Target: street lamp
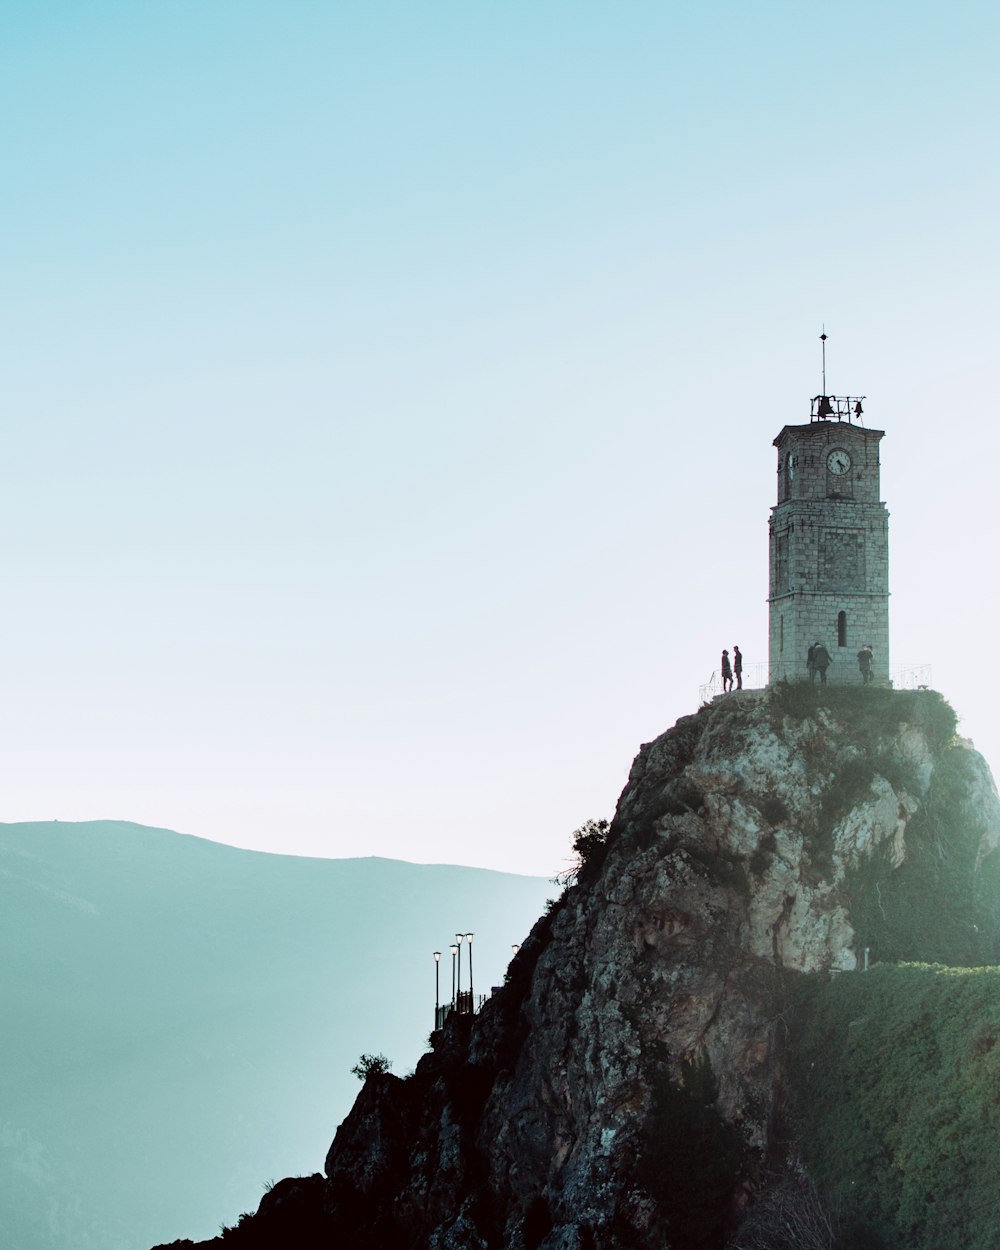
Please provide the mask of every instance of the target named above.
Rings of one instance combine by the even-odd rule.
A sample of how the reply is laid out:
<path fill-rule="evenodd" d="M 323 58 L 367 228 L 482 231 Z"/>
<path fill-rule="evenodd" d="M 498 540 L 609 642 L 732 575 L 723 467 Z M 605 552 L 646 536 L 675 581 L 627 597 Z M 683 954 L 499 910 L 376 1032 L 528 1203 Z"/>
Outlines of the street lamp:
<path fill-rule="evenodd" d="M 516 956 L 520 949 L 520 944 L 512 944 L 512 953 Z"/>
<path fill-rule="evenodd" d="M 458 998 L 457 1000 L 459 1013 L 461 1011 L 461 1000 L 462 996 L 461 983 L 461 946 L 464 934 L 456 934 L 456 940 L 458 955 L 457 967 L 458 983 Z"/>
<path fill-rule="evenodd" d="M 468 944 L 469 950 L 469 972 L 470 982 L 469 1001 L 470 1011 L 474 1012 L 473 977 L 472 951 L 473 933 L 469 932 L 464 935 Z"/>
<path fill-rule="evenodd" d="M 433 955 L 435 963 L 435 1008 L 434 1027 L 436 1031 L 440 1026 L 440 990 L 439 986 L 440 978 L 440 967 L 441 951 L 434 951 Z"/>
<path fill-rule="evenodd" d="M 454 943 L 450 947 L 450 952 L 452 956 L 452 990 L 451 1005 L 453 1010 L 456 1008 L 456 956 L 458 948 Z"/>

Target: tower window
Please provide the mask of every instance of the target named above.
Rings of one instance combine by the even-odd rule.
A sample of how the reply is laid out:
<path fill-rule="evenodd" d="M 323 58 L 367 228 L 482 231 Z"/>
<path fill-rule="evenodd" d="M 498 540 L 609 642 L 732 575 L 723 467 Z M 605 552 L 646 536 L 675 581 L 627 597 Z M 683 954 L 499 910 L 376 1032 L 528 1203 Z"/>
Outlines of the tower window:
<path fill-rule="evenodd" d="M 838 646 L 844 648 L 847 644 L 847 617 L 846 612 L 842 610 L 838 614 L 837 622 Z"/>
<path fill-rule="evenodd" d="M 784 652 L 784 619 L 782 615 L 779 619 L 779 654 Z"/>

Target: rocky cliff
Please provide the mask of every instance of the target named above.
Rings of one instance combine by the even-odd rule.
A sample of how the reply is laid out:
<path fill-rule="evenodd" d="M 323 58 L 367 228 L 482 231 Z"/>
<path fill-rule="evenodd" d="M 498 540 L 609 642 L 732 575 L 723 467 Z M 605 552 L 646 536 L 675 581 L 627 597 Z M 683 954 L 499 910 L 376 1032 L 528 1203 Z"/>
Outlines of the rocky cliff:
<path fill-rule="evenodd" d="M 279 1182 L 252 1215 L 211 1244 L 417 1250 L 685 1250 L 734 1244 L 742 1221 L 798 1163 L 785 1111 L 790 986 L 808 972 L 857 976 L 864 963 L 928 960 L 965 965 L 999 962 L 1000 803 L 985 761 L 954 735 L 955 715 L 936 693 L 785 686 L 721 697 L 640 750 L 607 837 L 585 837 L 577 878 L 536 926 L 510 967 L 506 984 L 475 1018 L 453 1016 L 409 1078 L 373 1074 L 337 1133 L 322 1175 Z"/>

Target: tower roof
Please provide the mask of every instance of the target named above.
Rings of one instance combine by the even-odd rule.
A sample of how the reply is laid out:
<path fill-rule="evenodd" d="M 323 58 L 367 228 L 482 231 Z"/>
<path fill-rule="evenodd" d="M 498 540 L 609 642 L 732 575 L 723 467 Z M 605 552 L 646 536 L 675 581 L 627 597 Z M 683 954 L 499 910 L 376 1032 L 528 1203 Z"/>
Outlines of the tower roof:
<path fill-rule="evenodd" d="M 859 439 L 865 442 L 876 442 L 884 436 L 885 431 L 865 426 L 856 421 L 814 419 L 807 423 L 784 426 L 773 441 L 773 446 L 780 447 L 793 432 L 800 438 L 804 436 L 808 438 L 815 437 L 828 441 L 842 433 L 849 438 Z"/>

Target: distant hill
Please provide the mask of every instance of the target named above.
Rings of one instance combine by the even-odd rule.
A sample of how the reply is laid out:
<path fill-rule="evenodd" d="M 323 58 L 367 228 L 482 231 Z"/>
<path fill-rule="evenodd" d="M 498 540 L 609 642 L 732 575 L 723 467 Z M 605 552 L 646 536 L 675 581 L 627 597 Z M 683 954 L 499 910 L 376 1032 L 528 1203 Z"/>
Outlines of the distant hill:
<path fill-rule="evenodd" d="M 451 866 L 424 866 L 383 859 L 316 860 L 244 851 L 172 832 L 121 822 L 0 824 L 0 1222 L 4 1244 L 19 1250 L 133 1250 L 171 1236 L 206 1237 L 256 1204 L 263 1183 L 297 1169 L 313 1172 L 360 1086 L 349 1070 L 362 1052 L 384 1052 L 404 1074 L 422 1054 L 433 1023 L 435 986 L 432 950 L 441 949 L 442 999 L 451 997 L 450 943 L 456 931 L 473 931 L 476 993 L 503 979 L 513 944 L 523 940 L 554 889 L 546 880 Z"/>

